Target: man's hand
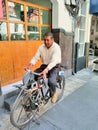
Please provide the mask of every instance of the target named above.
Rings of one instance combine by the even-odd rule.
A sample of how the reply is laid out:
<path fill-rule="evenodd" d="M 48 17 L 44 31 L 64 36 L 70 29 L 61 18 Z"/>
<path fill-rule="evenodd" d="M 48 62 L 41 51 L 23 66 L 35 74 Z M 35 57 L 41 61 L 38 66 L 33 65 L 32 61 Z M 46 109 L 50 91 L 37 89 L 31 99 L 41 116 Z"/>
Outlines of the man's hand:
<path fill-rule="evenodd" d="M 44 80 L 46 80 L 46 76 L 48 72 L 48 68 L 46 68 L 40 73 L 44 75 L 43 76 Z"/>
<path fill-rule="evenodd" d="M 26 70 L 31 70 L 31 69 L 33 65 L 33 64 L 30 63 L 27 67 L 23 68 Z"/>

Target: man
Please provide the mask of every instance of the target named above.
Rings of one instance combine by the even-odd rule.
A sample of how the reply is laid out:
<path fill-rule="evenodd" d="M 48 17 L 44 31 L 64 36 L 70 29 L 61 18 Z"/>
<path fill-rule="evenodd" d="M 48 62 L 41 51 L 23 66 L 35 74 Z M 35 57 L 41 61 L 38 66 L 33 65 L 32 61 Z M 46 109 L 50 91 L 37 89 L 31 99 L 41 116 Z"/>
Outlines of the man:
<path fill-rule="evenodd" d="M 52 103 L 55 103 L 57 99 L 56 86 L 56 79 L 59 69 L 59 65 L 61 62 L 61 51 L 60 46 L 56 43 L 54 41 L 53 34 L 51 33 L 46 33 L 44 36 L 44 44 L 41 45 L 38 49 L 35 55 L 32 59 L 28 67 L 27 68 L 27 69 L 31 69 L 33 65 L 35 65 L 37 61 L 41 59 L 43 63 L 40 67 L 41 68 L 36 69 L 35 71 L 39 73 L 43 74 L 44 79 L 46 79 L 46 75 L 48 75 L 48 83 L 50 90 L 50 94 Z"/>

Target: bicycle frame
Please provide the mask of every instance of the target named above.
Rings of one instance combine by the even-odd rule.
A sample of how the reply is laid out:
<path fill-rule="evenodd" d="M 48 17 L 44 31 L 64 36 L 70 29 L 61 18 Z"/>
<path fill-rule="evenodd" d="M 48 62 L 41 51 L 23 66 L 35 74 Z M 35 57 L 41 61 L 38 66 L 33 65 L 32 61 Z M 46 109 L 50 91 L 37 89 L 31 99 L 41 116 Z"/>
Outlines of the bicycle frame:
<path fill-rule="evenodd" d="M 28 69 L 27 73 L 23 78 L 24 87 L 23 88 L 24 91 L 27 92 L 31 89 L 31 94 L 34 90 L 35 91 L 41 90 L 41 92 L 43 99 L 47 96 L 50 90 L 49 89 L 49 85 L 48 87 L 47 81 L 44 80 L 42 75 L 38 74 L 40 73 L 33 72 L 29 70 Z M 38 76 L 37 81 L 32 81 L 32 79 L 34 79 L 34 75 L 37 75 Z M 30 80 L 30 87 L 31 88 L 27 89 L 29 87 L 27 87 L 29 83 Z M 43 87 L 47 88 L 47 90 L 48 91 L 44 92 L 44 88 Z M 42 85 L 42 87 L 39 86 Z M 27 78 L 26 76 L 27 74 Z M 50 98 L 49 96 L 48 98 Z M 32 77 L 33 75 L 33 78 Z"/>

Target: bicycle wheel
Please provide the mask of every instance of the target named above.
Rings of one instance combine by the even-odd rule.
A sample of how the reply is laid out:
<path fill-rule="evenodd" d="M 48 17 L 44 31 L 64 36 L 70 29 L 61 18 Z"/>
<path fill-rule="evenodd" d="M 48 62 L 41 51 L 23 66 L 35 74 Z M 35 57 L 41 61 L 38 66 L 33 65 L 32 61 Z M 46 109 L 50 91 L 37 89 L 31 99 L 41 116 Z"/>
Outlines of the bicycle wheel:
<path fill-rule="evenodd" d="M 64 92 L 65 84 L 65 76 L 58 76 L 57 86 L 56 90 L 58 95 L 57 101 L 59 101 L 62 97 Z"/>
<path fill-rule="evenodd" d="M 36 116 L 38 109 L 37 109 L 38 107 L 33 100 L 34 98 L 35 99 L 37 95 L 35 91 L 34 95 L 33 93 L 32 96 L 33 99 L 31 100 L 32 99 L 23 92 L 25 91 L 22 91 L 17 98 L 12 108 L 10 115 L 10 120 L 13 125 L 14 126 L 20 129 L 24 127 L 25 127 L 25 125 L 33 119 L 34 119 L 35 115 Z"/>

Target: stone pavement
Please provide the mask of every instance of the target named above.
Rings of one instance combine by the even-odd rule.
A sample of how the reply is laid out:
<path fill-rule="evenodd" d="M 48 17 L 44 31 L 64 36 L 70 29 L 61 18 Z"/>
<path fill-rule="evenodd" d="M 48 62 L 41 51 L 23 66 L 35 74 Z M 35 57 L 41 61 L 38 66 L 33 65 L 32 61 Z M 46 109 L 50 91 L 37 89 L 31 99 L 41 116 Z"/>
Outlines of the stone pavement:
<path fill-rule="evenodd" d="M 38 121 L 40 123 L 39 125 L 35 123 L 31 122 L 24 130 L 67 130 L 97 130 L 98 128 L 98 72 L 92 72 L 90 68 L 88 68 L 80 71 L 74 75 L 66 79 L 66 86 L 64 91 L 64 95 L 61 101 L 60 101 L 53 105 L 54 104 L 48 104 L 48 106 L 44 109 L 39 118 Z M 9 118 L 10 112 L 6 110 L 3 108 L 1 108 L 0 111 L 0 130 L 18 130 L 18 129 L 12 126 Z"/>

